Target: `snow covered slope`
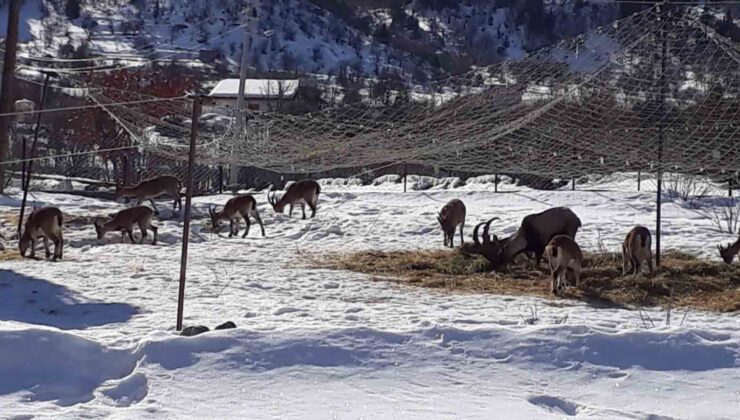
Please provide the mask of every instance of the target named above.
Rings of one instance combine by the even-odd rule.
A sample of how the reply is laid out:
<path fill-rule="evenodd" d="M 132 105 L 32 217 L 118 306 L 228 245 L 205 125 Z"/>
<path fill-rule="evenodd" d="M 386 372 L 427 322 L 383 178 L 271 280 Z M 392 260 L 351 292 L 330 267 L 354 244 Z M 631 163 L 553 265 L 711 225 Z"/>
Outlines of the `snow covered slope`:
<path fill-rule="evenodd" d="M 175 219 L 158 222 L 161 242 L 158 246 L 119 244 L 117 233 L 98 243 L 92 227 L 81 218 L 110 213 L 122 204 L 61 194 L 36 194 L 37 203 L 60 205 L 67 214 L 65 261 L 5 260 L 0 269 L 0 417 L 111 418 L 497 418 L 735 418 L 740 408 L 740 321 L 739 315 L 689 311 L 683 324 L 664 325 L 664 312 L 648 310 L 657 327 L 646 328 L 635 310 L 595 307 L 579 302 L 521 297 L 446 293 L 374 281 L 361 274 L 306 268 L 316 253 L 345 250 L 440 248 L 443 242 L 433 214 L 450 198 L 460 198 L 467 204 L 470 222 L 496 214 L 503 219 L 504 232 L 511 232 L 525 214 L 556 205 L 569 205 L 584 222 L 578 241 L 590 251 L 602 246 L 616 250 L 626 230 L 637 223 L 653 226 L 654 195 L 647 180 L 636 193 L 634 179 L 623 175 L 579 187 L 580 191 L 537 191 L 505 184 L 505 193 L 493 194 L 491 184 L 473 183 L 458 188 L 403 192 L 399 183 L 359 186 L 324 185 L 316 219 L 306 220 L 273 214 L 262 193 L 257 196 L 268 237 L 253 226 L 248 238 L 229 239 L 204 229 L 208 204 L 225 202 L 227 196 L 196 197 L 185 307 L 185 324 L 214 326 L 231 319 L 239 327 L 188 338 L 173 334 L 182 223 Z M 716 258 L 714 245 L 733 236 L 717 232 L 703 212 L 671 199 L 664 205 L 664 246 Z M 16 212 L 18 201 L 13 197 L 0 202 L 0 213 Z"/>
<path fill-rule="evenodd" d="M 200 59 L 209 65 L 219 63 L 232 68 L 239 62 L 243 33 L 239 27 L 250 19 L 249 64 L 259 71 L 282 70 L 318 74 L 335 74 L 348 71 L 367 76 L 391 74 L 418 82 L 447 73 L 464 71 L 472 64 L 485 64 L 522 56 L 524 52 L 611 22 L 619 16 L 619 7 L 609 2 L 586 3 L 571 0 L 552 2 L 481 1 L 441 2 L 419 0 L 411 2 L 396 0 L 385 1 L 281 0 L 262 1 L 252 0 L 109 0 L 104 2 L 80 0 L 29 0 L 24 3 L 20 33 L 22 66 L 37 67 L 49 66 L 50 62 L 39 61 L 22 57 L 81 58 L 100 55 L 120 59 L 115 66 L 143 64 L 156 60 L 182 59 L 185 63 Z M 0 33 L 5 33 L 7 2 L 0 0 Z M 93 68 L 110 62 L 84 62 L 61 65 Z M 262 35 L 268 29 L 274 35 L 268 38 Z"/>

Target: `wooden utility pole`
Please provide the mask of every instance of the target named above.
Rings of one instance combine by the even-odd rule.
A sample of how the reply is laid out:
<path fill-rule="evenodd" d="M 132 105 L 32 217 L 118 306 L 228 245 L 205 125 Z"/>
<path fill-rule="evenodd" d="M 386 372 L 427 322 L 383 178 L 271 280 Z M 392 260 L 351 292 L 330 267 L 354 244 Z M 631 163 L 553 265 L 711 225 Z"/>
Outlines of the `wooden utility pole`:
<path fill-rule="evenodd" d="M 13 116 L 6 115 L 13 112 L 13 95 L 12 90 L 17 48 L 19 16 L 23 0 L 11 0 L 9 6 L 7 26 L 7 33 L 5 43 L 5 50 L 2 79 L 2 85 L 0 88 L 0 114 L 4 114 L 0 118 L 0 194 L 4 194 L 5 180 L 5 173 L 8 168 L 4 164 L 8 159 L 10 147 L 9 128 Z"/>
<path fill-rule="evenodd" d="M 176 330 L 178 331 L 182 330 L 183 320 L 184 298 L 187 268 L 189 237 L 191 213 L 191 207 L 193 191 L 193 168 L 195 164 L 196 144 L 198 133 L 198 123 L 201 112 L 201 104 L 202 100 L 201 96 L 195 96 L 193 104 L 191 128 L 188 163 L 186 181 L 185 185 L 187 186 L 184 216 L 181 258 L 179 284 Z"/>

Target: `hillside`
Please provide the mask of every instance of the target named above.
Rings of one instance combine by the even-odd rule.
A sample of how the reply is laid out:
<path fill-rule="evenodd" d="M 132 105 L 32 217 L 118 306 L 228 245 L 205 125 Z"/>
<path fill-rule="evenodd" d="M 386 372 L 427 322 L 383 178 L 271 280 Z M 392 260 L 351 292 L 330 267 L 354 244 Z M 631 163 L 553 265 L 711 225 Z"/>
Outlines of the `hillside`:
<path fill-rule="evenodd" d="M 527 51 L 588 30 L 616 19 L 621 11 L 619 6 L 603 2 L 591 4 L 584 1 L 473 1 L 415 0 L 410 2 L 393 0 L 285 0 L 263 1 L 245 0 L 191 1 L 161 0 L 27 0 L 24 6 L 21 23 L 22 56 L 76 59 L 104 56 L 115 60 L 65 64 L 64 67 L 105 68 L 176 59 L 192 66 L 203 60 L 209 69 L 232 72 L 239 64 L 243 32 L 239 26 L 249 19 L 249 62 L 255 71 L 295 71 L 303 73 L 334 74 L 345 72 L 366 76 L 393 74 L 418 82 L 465 70 L 475 64 L 487 64 L 521 56 Z M 0 26 L 3 34 L 8 2 L 4 0 Z M 38 60 L 20 58 L 21 64 L 39 68 Z M 263 36 L 265 31 L 272 33 L 270 37 Z"/>

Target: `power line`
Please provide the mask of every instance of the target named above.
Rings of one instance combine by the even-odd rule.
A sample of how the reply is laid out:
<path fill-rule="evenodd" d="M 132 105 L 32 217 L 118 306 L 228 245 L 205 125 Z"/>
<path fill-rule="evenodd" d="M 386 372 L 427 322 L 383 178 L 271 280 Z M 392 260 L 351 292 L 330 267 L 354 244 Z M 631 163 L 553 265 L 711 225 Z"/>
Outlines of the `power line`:
<path fill-rule="evenodd" d="M 24 115 L 43 113 L 60 112 L 89 109 L 100 108 L 103 106 L 95 104 L 97 105 L 87 105 L 68 107 L 53 108 L 40 110 L 20 111 L 0 114 L 0 117 Z M 183 100 L 188 98 L 187 94 L 182 96 L 167 98 L 157 98 L 141 100 L 114 102 L 109 104 L 105 104 L 106 107 L 111 106 L 121 106 L 165 102 L 169 102 Z"/>

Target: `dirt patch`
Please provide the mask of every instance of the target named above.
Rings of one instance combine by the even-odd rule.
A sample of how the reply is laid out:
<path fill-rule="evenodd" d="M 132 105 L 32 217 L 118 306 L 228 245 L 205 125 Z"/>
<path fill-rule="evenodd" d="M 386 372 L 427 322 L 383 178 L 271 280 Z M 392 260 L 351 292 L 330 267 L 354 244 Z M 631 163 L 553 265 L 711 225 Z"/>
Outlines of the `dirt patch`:
<path fill-rule="evenodd" d="M 636 278 L 622 276 L 621 255 L 613 253 L 586 253 L 580 287 L 569 286 L 560 297 L 580 300 L 612 306 L 663 306 L 688 307 L 697 309 L 730 312 L 740 310 L 740 266 L 708 261 L 679 252 L 669 251 L 663 255 L 661 268 L 652 277 L 646 273 Z M 372 275 L 374 280 L 392 281 L 415 286 L 444 289 L 451 292 L 536 296 L 551 299 L 555 298 L 550 293 L 550 273 L 545 263 L 536 269 L 527 259 L 521 259 L 504 272 L 491 274 L 488 262 L 481 257 L 470 257 L 454 251 L 403 251 L 397 252 L 364 251 L 353 253 L 340 253 L 325 255 L 316 261 L 315 266 L 322 268 L 349 270 Z"/>

